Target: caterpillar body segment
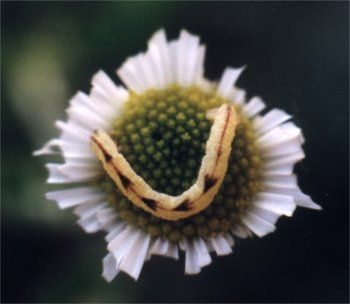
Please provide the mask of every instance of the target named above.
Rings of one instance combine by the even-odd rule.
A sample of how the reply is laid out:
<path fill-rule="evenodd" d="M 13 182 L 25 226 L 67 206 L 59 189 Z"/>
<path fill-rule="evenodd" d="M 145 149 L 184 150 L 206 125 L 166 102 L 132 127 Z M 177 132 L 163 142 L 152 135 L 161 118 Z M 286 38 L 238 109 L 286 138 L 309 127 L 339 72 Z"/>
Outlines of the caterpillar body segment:
<path fill-rule="evenodd" d="M 213 200 L 221 185 L 227 170 L 228 160 L 231 150 L 231 145 L 234 137 L 238 119 L 236 112 L 233 106 L 228 104 L 224 104 L 215 112 L 214 119 L 206 145 L 205 155 L 203 157 L 196 181 L 191 187 L 178 196 L 174 196 L 156 191 L 149 186 L 141 176 L 137 175 L 123 155 L 118 151 L 118 147 L 110 136 L 105 132 L 101 130 L 96 131 L 91 137 L 92 148 L 108 174 L 113 180 L 125 196 L 134 204 L 158 217 L 169 220 L 176 220 L 188 217 L 201 211 L 207 207 Z"/>

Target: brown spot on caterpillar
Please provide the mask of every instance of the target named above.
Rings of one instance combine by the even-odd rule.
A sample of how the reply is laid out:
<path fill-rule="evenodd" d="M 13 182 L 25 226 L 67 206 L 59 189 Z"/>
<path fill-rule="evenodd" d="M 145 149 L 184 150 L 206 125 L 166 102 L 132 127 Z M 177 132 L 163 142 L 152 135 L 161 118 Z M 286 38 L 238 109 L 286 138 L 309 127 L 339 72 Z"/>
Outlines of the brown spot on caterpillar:
<path fill-rule="evenodd" d="M 187 198 L 185 201 L 180 204 L 180 205 L 173 209 L 175 211 L 187 211 L 191 209 L 190 205 L 191 205 L 189 200 Z"/>
<path fill-rule="evenodd" d="M 103 149 L 102 151 L 106 162 L 110 162 L 112 160 L 112 156 L 104 151 Z"/>
<path fill-rule="evenodd" d="M 92 135 L 91 139 L 99 148 L 102 152 L 105 160 L 106 162 L 110 162 L 112 159 L 112 155 L 107 152 L 102 144 L 93 136 Z M 97 131 L 94 131 L 94 134 L 97 134 Z"/>
<path fill-rule="evenodd" d="M 216 184 L 217 180 L 217 179 L 210 177 L 206 174 L 205 176 L 204 185 L 204 192 L 206 192 Z"/>
<path fill-rule="evenodd" d="M 157 207 L 157 202 L 155 200 L 142 197 L 141 200 L 151 209 L 155 211 L 156 211 Z"/>
<path fill-rule="evenodd" d="M 118 175 L 120 179 L 122 184 L 123 184 L 124 188 L 126 189 L 130 186 L 131 182 L 131 180 L 130 179 L 123 175 L 118 172 L 117 171 L 118 170 L 114 167 L 115 168 L 116 172 Z"/>

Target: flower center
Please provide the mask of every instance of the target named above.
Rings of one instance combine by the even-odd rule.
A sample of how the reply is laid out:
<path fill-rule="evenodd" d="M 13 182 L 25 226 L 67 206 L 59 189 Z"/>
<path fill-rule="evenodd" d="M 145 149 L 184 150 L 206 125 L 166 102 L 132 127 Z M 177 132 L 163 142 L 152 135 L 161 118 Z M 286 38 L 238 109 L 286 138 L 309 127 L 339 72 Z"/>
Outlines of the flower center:
<path fill-rule="evenodd" d="M 123 113 L 115 120 L 111 136 L 118 142 L 118 147 L 136 173 L 142 177 L 151 187 L 157 191 L 172 195 L 179 195 L 190 187 L 196 180 L 202 159 L 205 153 L 205 144 L 208 138 L 212 122 L 205 117 L 207 111 L 230 101 L 215 95 L 215 91 L 205 92 L 196 87 L 184 88 L 174 85 L 160 91 L 150 90 L 141 95 L 131 95 L 129 99 L 124 106 Z M 255 143 L 256 139 L 250 121 L 242 115 L 240 108 L 236 105 L 236 110 L 241 120 L 237 127 L 226 175 L 219 191 L 211 205 L 201 212 L 185 219 L 176 221 L 168 221 L 150 214 L 132 204 L 119 190 L 107 176 L 102 184 L 108 195 L 109 203 L 115 206 L 120 217 L 127 222 L 144 230 L 152 236 L 163 236 L 171 241 L 178 241 L 185 237 L 192 237 L 199 236 L 205 238 L 217 233 L 230 229 L 238 221 L 260 187 L 258 181 L 261 163 Z"/>

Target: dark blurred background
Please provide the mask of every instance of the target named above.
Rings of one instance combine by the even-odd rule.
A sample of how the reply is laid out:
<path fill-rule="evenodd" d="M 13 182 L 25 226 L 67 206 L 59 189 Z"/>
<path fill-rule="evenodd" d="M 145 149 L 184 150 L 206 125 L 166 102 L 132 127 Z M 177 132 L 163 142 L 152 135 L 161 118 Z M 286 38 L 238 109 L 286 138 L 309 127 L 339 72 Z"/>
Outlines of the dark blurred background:
<path fill-rule="evenodd" d="M 69 2 L 1 2 L 2 46 L 2 112 L 2 179 L 1 248 L 2 302 L 349 302 L 349 45 L 349 2 Z M 70 211 L 60 212 L 55 203 L 46 201 L 43 193 L 56 187 L 45 185 L 47 173 L 44 167 L 45 159 L 31 157 L 32 151 L 42 146 L 49 138 L 59 134 L 53 126 L 55 119 L 65 119 L 65 109 L 69 99 L 77 90 L 89 91 L 91 76 L 101 68 L 116 80 L 115 71 L 127 57 L 145 49 L 147 40 L 159 27 L 165 27 L 170 38 L 175 38 L 183 27 L 202 37 L 202 42 L 207 45 L 206 74 L 210 79 L 218 79 L 226 66 L 238 67 L 247 64 L 247 68 L 237 84 L 251 95 L 260 95 L 270 108 L 279 107 L 291 113 L 306 137 L 305 149 L 307 158 L 297 167 L 301 188 L 325 209 L 319 212 L 299 208 L 292 219 L 282 218 L 278 223 L 276 232 L 262 239 L 256 238 L 237 242 L 232 255 L 216 259 L 197 276 L 185 276 L 183 255 L 180 262 L 154 256 L 145 266 L 137 283 L 124 274 L 119 275 L 112 284 L 107 284 L 100 276 L 102 270 L 101 261 L 106 253 L 106 245 L 102 234 L 88 235 L 80 229 Z"/>

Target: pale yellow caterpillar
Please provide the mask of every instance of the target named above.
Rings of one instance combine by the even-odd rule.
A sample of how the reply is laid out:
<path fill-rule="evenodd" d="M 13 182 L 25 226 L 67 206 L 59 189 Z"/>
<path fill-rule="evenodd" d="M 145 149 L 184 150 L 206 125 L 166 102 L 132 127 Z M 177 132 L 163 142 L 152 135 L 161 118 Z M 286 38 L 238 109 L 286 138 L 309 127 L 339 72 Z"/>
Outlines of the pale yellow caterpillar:
<path fill-rule="evenodd" d="M 206 143 L 206 147 L 205 154 L 202 160 L 197 179 L 194 184 L 180 195 L 174 196 L 158 192 L 153 189 L 147 184 L 143 178 L 137 175 L 123 155 L 119 152 L 116 144 L 113 140 L 106 132 L 99 130 L 94 133 L 91 138 L 92 147 L 104 168 L 122 192 L 131 202 L 158 217 L 169 220 L 176 220 L 188 217 L 201 211 L 207 207 L 213 200 L 219 189 L 226 173 L 232 143 L 238 121 L 238 117 L 234 108 L 232 105 L 224 104 L 218 110 L 209 112 L 207 116 L 214 118 L 209 137 Z"/>

